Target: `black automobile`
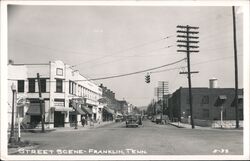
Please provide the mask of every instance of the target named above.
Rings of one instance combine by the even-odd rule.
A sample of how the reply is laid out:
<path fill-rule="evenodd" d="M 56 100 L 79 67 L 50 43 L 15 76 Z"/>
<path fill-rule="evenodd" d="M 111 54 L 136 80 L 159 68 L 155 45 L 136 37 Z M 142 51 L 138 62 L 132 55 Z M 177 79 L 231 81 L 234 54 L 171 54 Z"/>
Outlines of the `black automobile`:
<path fill-rule="evenodd" d="M 137 116 L 135 115 L 128 115 L 126 119 L 126 127 L 138 127 L 140 122 Z"/>

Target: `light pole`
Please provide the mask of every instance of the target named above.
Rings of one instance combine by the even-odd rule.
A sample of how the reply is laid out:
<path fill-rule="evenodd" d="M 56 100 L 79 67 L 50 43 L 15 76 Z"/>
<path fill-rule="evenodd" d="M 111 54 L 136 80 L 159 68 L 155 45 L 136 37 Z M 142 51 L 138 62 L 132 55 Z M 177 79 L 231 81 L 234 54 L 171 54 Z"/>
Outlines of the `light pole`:
<path fill-rule="evenodd" d="M 12 114 L 11 125 L 11 129 L 9 141 L 10 144 L 13 145 L 15 141 L 14 134 L 14 116 L 15 104 L 15 100 L 16 86 L 14 83 L 12 83 L 11 88 L 13 96 L 12 103 Z"/>
<path fill-rule="evenodd" d="M 220 125 L 221 123 L 221 128 L 223 128 L 223 105 L 221 105 L 221 122 Z"/>

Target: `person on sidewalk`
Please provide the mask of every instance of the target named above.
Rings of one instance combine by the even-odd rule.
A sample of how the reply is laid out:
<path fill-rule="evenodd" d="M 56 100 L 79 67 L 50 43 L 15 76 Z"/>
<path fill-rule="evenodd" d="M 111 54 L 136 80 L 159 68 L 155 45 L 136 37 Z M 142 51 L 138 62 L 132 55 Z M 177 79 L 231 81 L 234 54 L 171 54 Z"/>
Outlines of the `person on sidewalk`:
<path fill-rule="evenodd" d="M 83 128 L 85 125 L 85 123 L 86 121 L 84 116 L 82 116 L 81 121 Z"/>

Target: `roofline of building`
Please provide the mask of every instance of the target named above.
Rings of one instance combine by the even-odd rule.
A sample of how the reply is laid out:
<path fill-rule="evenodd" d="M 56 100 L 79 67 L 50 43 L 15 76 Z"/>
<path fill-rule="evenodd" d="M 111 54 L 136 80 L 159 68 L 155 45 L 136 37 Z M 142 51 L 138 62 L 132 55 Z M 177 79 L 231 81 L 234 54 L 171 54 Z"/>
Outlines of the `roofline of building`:
<path fill-rule="evenodd" d="M 220 88 L 216 88 L 202 87 L 192 87 L 192 89 L 236 89 L 231 87 L 230 88 L 224 87 Z M 190 89 L 187 87 L 181 87 L 178 89 L 176 90 L 183 89 Z M 242 89 L 244 88 L 240 88 L 238 89 Z"/>
<path fill-rule="evenodd" d="M 27 65 L 51 65 L 48 63 L 24 63 L 22 64 L 7 64 L 10 65 L 16 66 Z"/>

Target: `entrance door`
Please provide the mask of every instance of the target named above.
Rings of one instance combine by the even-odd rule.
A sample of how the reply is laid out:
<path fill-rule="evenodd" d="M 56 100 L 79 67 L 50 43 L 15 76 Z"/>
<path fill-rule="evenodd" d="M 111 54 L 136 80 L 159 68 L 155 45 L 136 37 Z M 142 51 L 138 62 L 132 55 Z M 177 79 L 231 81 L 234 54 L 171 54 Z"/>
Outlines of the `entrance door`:
<path fill-rule="evenodd" d="M 37 126 L 41 121 L 41 116 L 37 115 L 31 115 L 30 118 L 30 124 L 31 128 L 36 128 Z"/>
<path fill-rule="evenodd" d="M 64 114 L 61 112 L 55 111 L 54 114 L 54 127 L 64 127 Z"/>

